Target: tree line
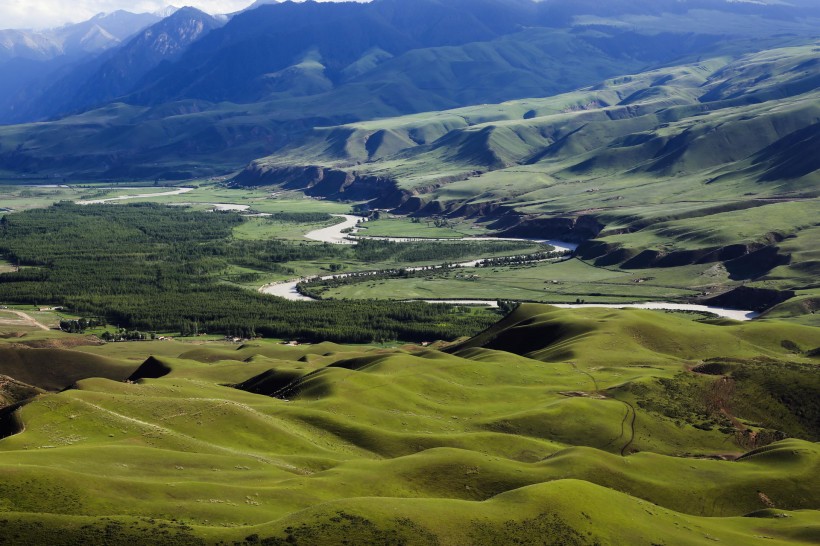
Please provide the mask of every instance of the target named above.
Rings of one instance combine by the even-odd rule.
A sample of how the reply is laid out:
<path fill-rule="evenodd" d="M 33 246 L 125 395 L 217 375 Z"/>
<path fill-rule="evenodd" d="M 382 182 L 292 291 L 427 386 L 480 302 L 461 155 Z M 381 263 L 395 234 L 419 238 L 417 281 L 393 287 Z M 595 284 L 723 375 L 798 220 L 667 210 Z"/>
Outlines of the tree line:
<path fill-rule="evenodd" d="M 364 301 L 293 302 L 228 285 L 220 279 L 232 264 L 269 271 L 287 267 L 290 261 L 350 257 L 357 248 L 283 241 L 234 241 L 231 230 L 246 220 L 236 213 L 214 214 L 152 204 L 104 205 L 81 206 L 66 202 L 42 209 L 6 215 L 0 218 L 0 256 L 24 266 L 22 270 L 0 275 L 0 301 L 26 304 L 47 302 L 60 305 L 77 315 L 102 317 L 109 323 L 127 331 L 190 333 L 196 324 L 196 331 L 248 337 L 255 335 L 311 341 L 362 342 L 398 340 L 427 341 L 471 335 L 491 325 L 499 316 L 490 312 L 465 311 L 450 306 L 415 303 Z M 385 257 L 384 242 L 365 248 L 364 255 Z M 400 247 L 386 247 L 400 253 Z M 443 248 L 444 255 L 455 251 Z"/>

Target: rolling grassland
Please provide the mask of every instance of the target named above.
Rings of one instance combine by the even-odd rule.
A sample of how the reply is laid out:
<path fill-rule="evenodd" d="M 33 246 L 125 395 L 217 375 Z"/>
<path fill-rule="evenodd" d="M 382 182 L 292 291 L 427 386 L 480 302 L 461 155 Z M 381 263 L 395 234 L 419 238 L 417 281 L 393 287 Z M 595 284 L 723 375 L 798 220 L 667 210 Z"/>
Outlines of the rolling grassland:
<path fill-rule="evenodd" d="M 168 544 L 226 543 L 301 544 L 373 543 L 388 544 L 714 544 L 803 544 L 818 541 L 818 478 L 820 469 L 817 347 L 820 343 L 816 328 L 771 320 L 743 323 L 699 319 L 653 311 L 586 309 L 568 311 L 541 305 L 523 305 L 495 326 L 469 340 L 447 346 L 382 348 L 325 343 L 292 347 L 259 340 L 243 344 L 159 342 L 81 345 L 63 349 L 36 349 L 19 343 L 66 337 L 40 331 L 4 341 L 0 373 L 17 377 L 37 395 L 15 412 L 4 411 L 0 458 L 3 536 L 6 543 L 150 542 Z"/>

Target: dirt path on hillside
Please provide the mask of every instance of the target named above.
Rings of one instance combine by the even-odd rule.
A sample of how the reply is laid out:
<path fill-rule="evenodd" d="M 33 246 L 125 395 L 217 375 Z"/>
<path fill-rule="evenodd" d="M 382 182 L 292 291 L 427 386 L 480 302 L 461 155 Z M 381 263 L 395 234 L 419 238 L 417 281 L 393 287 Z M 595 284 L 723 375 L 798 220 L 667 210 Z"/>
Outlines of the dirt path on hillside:
<path fill-rule="evenodd" d="M 635 408 L 632 404 L 628 402 L 622 401 L 628 408 L 627 413 L 627 417 L 631 409 L 631 419 L 629 424 L 629 428 L 630 434 L 629 439 L 626 443 L 621 449 L 620 453 L 623 457 L 627 455 L 627 450 L 635 440 L 635 427 L 637 415 Z"/>
<path fill-rule="evenodd" d="M 3 311 L 18 316 L 21 320 L 6 319 L 0 318 L 0 325 L 17 326 L 29 326 L 38 328 L 47 331 L 52 329 L 41 323 L 26 313 L 20 311 L 8 309 L 4 309 Z"/>

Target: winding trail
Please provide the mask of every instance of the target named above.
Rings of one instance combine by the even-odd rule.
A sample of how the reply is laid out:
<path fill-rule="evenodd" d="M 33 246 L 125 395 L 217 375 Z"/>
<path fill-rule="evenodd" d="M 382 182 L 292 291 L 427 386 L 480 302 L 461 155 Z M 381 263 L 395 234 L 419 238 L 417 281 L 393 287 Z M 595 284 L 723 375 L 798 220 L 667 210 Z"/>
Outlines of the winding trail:
<path fill-rule="evenodd" d="M 356 236 L 357 225 L 368 220 L 363 217 L 351 215 L 332 215 L 339 218 L 344 218 L 342 222 L 332 226 L 312 231 L 304 236 L 308 239 L 333 244 L 356 245 L 359 240 L 370 239 L 397 242 L 432 241 L 521 241 L 548 244 L 554 247 L 556 251 L 575 251 L 579 245 L 563 241 L 543 239 L 476 237 L 434 239 L 426 238 L 366 237 Z M 543 302 L 561 308 L 602 308 L 619 309 L 632 308 L 639 309 L 706 312 L 725 318 L 741 321 L 748 321 L 760 316 L 757 312 L 701 305 L 666 302 L 653 302 L 614 304 L 556 304 Z M 283 298 L 293 301 L 317 301 L 300 293 L 297 288 L 298 284 L 310 280 L 327 280 L 379 272 L 374 271 L 346 273 L 309 278 L 301 278 L 268 284 L 260 288 L 258 292 Z M 424 301 L 430 303 L 441 303 L 498 307 L 498 302 L 493 300 L 448 299 L 424 299 L 415 301 Z M 451 266 L 458 268 L 473 268 L 484 259 L 480 259 Z M 430 266 L 405 268 L 409 271 L 419 271 L 431 268 Z M 438 269 L 443 267 L 439 265 L 431 269 Z"/>
<path fill-rule="evenodd" d="M 49 331 L 52 329 L 47 326 L 43 324 L 24 312 L 10 309 L 3 309 L 4 312 L 10 313 L 20 317 L 21 321 L 19 322 L 15 321 L 13 322 L 9 321 L 5 323 L 8 325 L 23 325 L 35 327 L 45 331 Z M 0 321 L 0 325 L 4 322 Z"/>
<path fill-rule="evenodd" d="M 85 205 L 101 204 L 120 201 L 147 198 L 160 197 L 178 195 L 184 194 L 192 191 L 196 188 L 184 187 L 172 191 L 123 196 L 96 200 L 78 201 L 75 204 Z"/>
<path fill-rule="evenodd" d="M 625 401 L 621 401 L 627 406 L 627 416 L 630 409 L 631 411 L 632 417 L 629 425 L 630 429 L 630 438 L 621 449 L 620 454 L 625 457 L 627 450 L 634 441 L 635 439 L 635 428 L 636 420 L 637 416 L 635 408 L 631 403 Z"/>

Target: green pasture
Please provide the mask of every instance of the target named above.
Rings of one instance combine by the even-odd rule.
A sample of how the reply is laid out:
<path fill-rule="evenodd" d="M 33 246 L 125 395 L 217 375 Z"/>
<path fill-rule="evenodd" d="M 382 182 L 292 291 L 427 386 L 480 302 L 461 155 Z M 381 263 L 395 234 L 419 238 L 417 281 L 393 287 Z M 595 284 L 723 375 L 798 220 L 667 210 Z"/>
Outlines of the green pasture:
<path fill-rule="evenodd" d="M 232 230 L 235 238 L 242 239 L 253 240 L 279 238 L 277 239 L 305 240 L 304 235 L 309 232 L 320 229 L 340 223 L 343 219 L 335 218 L 322 222 L 306 223 L 285 222 L 273 220 L 263 217 L 249 218 L 248 221 Z"/>
<path fill-rule="evenodd" d="M 72 380 L 74 389 L 40 396 L 18 412 L 26 430 L 0 440 L 1 497 L 5 535 L 29 541 L 108 536 L 111 543 L 127 540 L 186 543 L 198 540 L 311 544 L 335 543 L 341 535 L 364 542 L 425 544 L 508 543 L 546 534 L 570 544 L 604 543 L 627 536 L 637 544 L 672 540 L 679 544 L 812 542 L 818 530 L 815 524 L 820 456 L 813 435 L 789 420 L 797 437 L 756 449 L 743 444 L 734 431 L 700 428 L 703 419 L 720 419 L 696 393 L 707 393 L 721 378 L 686 371 L 699 362 L 718 360 L 753 367 L 760 358 L 774 366 L 812 368 L 805 380 L 818 381 L 815 362 L 784 347 L 783 339 L 805 349 L 820 343 L 816 329 L 774 321 L 757 324 L 709 324 L 663 313 L 593 309 L 565 310 L 527 304 L 483 334 L 446 352 L 418 347 L 388 348 L 323 344 L 291 347 L 267 340 L 240 344 L 193 340 L 80 346 L 52 354 L 52 385 Z M 670 413 L 664 388 L 696 388 Z M 772 398 L 771 414 L 794 407 Z M 765 384 L 756 384 L 758 403 L 769 400 Z M 750 424 L 754 414 L 738 413 L 733 416 Z M 75 379 L 79 361 L 89 377 Z M 754 411 L 737 402 L 732 411 Z M 72 337 L 43 332 L 53 339 Z"/>
<path fill-rule="evenodd" d="M 597 267 L 577 259 L 555 263 L 543 263 L 506 267 L 488 267 L 457 269 L 428 276 L 404 279 L 366 280 L 353 284 L 326 290 L 321 296 L 329 298 L 422 299 L 468 299 L 489 300 L 504 299 L 564 303 L 582 299 L 588 302 L 605 302 L 670 301 L 698 295 L 703 287 L 714 283 L 716 279 L 709 265 L 681 268 L 629 271 Z M 717 273 L 717 280 L 722 281 L 723 274 Z"/>
<path fill-rule="evenodd" d="M 0 185 L 0 201 L 2 207 L 16 211 L 26 210 L 34 208 L 45 208 L 59 201 L 70 200 L 74 201 L 105 198 L 131 194 L 146 193 L 147 187 L 139 190 L 124 190 L 114 189 L 110 183 L 94 183 L 89 185 L 63 187 L 29 186 Z"/>
<path fill-rule="evenodd" d="M 420 218 L 414 221 L 406 217 L 393 217 L 384 219 L 374 220 L 364 223 L 358 233 L 360 236 L 387 237 L 452 238 L 474 237 L 487 236 L 493 233 L 485 227 L 472 221 L 460 219 L 447 219 L 448 226 L 436 227 L 434 218 Z"/>
<path fill-rule="evenodd" d="M 650 226 L 635 233 L 605 237 L 603 240 L 633 248 L 652 248 L 669 250 L 712 247 L 717 247 L 740 242 L 760 242 L 772 234 L 776 234 L 780 237 L 800 237 L 804 230 L 818 231 L 815 226 L 820 209 L 820 201 L 815 199 L 806 201 L 778 202 L 734 211 L 718 212 L 703 216 L 665 221 L 662 217 L 646 218 Z M 815 242 L 816 238 L 809 236 L 805 243 Z M 795 246 L 793 239 L 787 242 Z"/>

